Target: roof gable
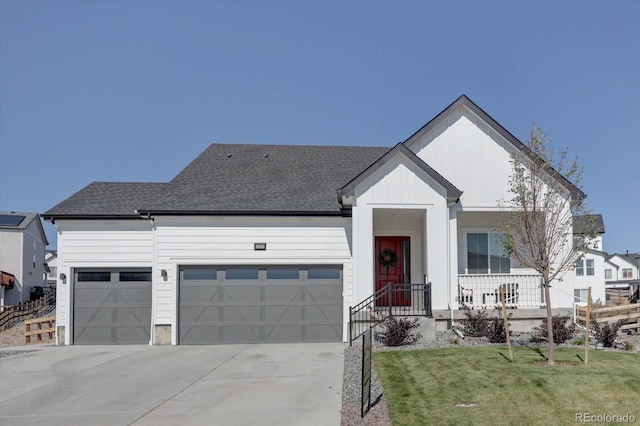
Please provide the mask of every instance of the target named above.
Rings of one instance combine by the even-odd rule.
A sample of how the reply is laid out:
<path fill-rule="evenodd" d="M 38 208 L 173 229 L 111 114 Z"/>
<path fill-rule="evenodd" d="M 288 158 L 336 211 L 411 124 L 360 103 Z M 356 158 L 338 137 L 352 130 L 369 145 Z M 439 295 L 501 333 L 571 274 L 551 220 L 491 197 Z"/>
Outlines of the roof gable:
<path fill-rule="evenodd" d="M 585 234 L 593 232 L 600 234 L 605 233 L 605 228 L 602 215 L 600 214 L 594 214 L 592 215 L 586 215 L 574 216 L 573 221 L 573 230 L 574 234 Z"/>
<path fill-rule="evenodd" d="M 455 201 L 461 196 L 462 192 L 437 172 L 421 159 L 412 151 L 406 147 L 403 143 L 399 143 L 393 148 L 387 152 L 340 189 L 338 191 L 339 202 L 343 203 L 343 197 L 353 195 L 354 191 L 356 187 L 389 161 L 398 155 L 402 155 L 433 179 L 436 182 L 446 191 L 446 195 L 449 200 Z"/>
<path fill-rule="evenodd" d="M 476 104 L 463 94 L 432 119 L 424 125 L 403 142 L 408 148 L 413 148 L 416 143 L 425 135 L 437 128 L 441 124 L 452 114 L 460 108 L 464 107 L 482 120 L 494 131 L 510 144 L 517 150 L 532 160 L 537 158 L 535 154 L 524 144 Z M 550 174 L 562 184 L 571 194 L 574 199 L 583 199 L 587 197 L 583 192 L 554 169 L 549 169 Z"/>
<path fill-rule="evenodd" d="M 0 225 L 0 230 L 16 230 L 23 231 L 27 229 L 31 223 L 35 223 L 41 238 L 45 246 L 48 245 L 48 241 L 42 223 L 38 214 L 31 212 L 19 212 L 11 211 L 9 212 L 0 212 L 0 216 L 6 217 L 7 219 L 16 218 L 16 219 L 13 223 L 9 220 L 6 225 Z"/>

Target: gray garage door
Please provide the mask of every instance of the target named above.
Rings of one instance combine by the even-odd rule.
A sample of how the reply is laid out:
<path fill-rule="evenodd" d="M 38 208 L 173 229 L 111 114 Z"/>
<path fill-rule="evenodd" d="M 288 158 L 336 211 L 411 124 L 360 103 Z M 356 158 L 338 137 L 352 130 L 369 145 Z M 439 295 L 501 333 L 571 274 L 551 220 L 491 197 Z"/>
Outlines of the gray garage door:
<path fill-rule="evenodd" d="M 74 309 L 73 314 L 74 344 L 148 344 L 150 339 L 151 309 L 151 269 L 146 267 L 141 269 L 97 270 L 76 270 L 74 274 Z"/>
<path fill-rule="evenodd" d="M 179 318 L 179 344 L 254 343 L 263 342 L 319 342 L 342 341 L 342 271 L 340 266 L 257 266 L 235 267 L 201 267 L 185 266 L 180 269 Z"/>

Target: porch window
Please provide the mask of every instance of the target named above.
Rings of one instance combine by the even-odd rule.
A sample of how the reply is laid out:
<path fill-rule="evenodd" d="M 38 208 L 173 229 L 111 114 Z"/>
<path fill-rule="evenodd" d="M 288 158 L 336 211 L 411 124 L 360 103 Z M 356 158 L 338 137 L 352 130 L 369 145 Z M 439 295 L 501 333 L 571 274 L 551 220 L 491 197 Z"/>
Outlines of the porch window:
<path fill-rule="evenodd" d="M 469 274 L 506 274 L 510 273 L 510 259 L 503 250 L 502 245 L 503 234 L 479 233 L 467 233 L 467 265 Z"/>

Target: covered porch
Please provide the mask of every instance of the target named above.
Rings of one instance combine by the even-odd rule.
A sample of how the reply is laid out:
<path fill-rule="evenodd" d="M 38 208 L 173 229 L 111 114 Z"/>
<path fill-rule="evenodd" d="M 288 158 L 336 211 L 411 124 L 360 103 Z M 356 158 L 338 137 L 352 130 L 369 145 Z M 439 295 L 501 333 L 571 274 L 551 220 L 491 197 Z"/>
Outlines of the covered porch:
<path fill-rule="evenodd" d="M 501 306 L 501 291 L 504 290 L 506 307 L 514 309 L 521 308 L 538 308 L 546 306 L 542 284 L 541 277 L 535 274 L 463 274 L 458 276 L 457 298 L 457 309 L 467 308 L 472 309 L 491 309 Z"/>

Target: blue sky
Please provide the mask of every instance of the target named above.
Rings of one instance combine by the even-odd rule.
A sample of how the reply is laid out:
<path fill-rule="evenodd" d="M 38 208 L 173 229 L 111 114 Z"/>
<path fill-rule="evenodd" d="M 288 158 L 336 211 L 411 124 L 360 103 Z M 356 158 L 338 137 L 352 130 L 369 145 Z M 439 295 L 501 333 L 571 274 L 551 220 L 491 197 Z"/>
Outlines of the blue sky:
<path fill-rule="evenodd" d="M 391 146 L 404 139 L 464 93 L 517 137 L 525 140 L 533 121 L 542 128 L 557 148 L 567 147 L 585 168 L 584 188 L 591 211 L 604 214 L 606 229 L 604 249 L 609 252 L 640 251 L 640 190 L 638 171 L 640 152 L 640 1 L 580 2 L 399 1 L 226 2 L 204 1 L 0 1 L 0 7 L 0 210 L 44 212 L 93 181 L 167 182 L 212 142 Z M 46 224 L 51 246 L 55 247 L 55 228 Z"/>

